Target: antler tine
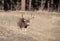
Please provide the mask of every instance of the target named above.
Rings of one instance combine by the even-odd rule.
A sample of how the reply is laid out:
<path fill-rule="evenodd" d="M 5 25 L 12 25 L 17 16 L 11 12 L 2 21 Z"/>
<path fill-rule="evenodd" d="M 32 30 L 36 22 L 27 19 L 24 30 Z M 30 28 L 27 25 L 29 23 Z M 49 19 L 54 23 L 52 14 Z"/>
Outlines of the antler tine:
<path fill-rule="evenodd" d="M 21 15 L 23 19 L 23 12 Z"/>
<path fill-rule="evenodd" d="M 27 19 L 30 20 L 34 18 L 34 17 L 32 13 L 31 14 L 31 18 Z"/>
<path fill-rule="evenodd" d="M 31 16 L 32 18 L 32 14 L 31 12 Z"/>
<path fill-rule="evenodd" d="M 34 18 L 34 14 L 31 13 L 31 17 Z"/>

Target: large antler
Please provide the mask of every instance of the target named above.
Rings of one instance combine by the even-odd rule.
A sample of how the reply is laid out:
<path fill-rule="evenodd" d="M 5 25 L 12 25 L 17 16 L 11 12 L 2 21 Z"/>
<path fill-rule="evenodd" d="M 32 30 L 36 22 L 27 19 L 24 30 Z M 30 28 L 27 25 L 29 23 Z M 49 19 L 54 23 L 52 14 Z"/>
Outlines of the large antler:
<path fill-rule="evenodd" d="M 27 19 L 30 20 L 34 18 L 34 17 L 31 12 L 31 18 Z"/>

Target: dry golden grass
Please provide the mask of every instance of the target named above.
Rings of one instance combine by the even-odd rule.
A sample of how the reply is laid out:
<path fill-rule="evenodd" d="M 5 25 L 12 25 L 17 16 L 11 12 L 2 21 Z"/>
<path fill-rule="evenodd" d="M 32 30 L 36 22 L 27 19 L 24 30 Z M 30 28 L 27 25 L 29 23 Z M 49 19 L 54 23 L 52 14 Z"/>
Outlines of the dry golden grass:
<path fill-rule="evenodd" d="M 59 14 L 54 12 L 55 13 L 44 11 L 40 11 L 42 12 L 38 11 L 36 12 L 32 11 L 28 12 L 27 10 L 26 12 L 20 11 L 11 11 L 7 12 L 0 12 L 0 41 L 60 41 L 60 18 Z M 21 14 L 24 14 L 24 18 L 27 18 L 25 19 L 30 18 L 33 16 L 34 16 L 34 18 L 30 20 L 30 25 L 26 30 L 26 32 L 24 28 L 23 28 L 22 32 L 21 30 L 17 24 L 17 23 L 19 20 L 20 17 L 21 19 Z"/>

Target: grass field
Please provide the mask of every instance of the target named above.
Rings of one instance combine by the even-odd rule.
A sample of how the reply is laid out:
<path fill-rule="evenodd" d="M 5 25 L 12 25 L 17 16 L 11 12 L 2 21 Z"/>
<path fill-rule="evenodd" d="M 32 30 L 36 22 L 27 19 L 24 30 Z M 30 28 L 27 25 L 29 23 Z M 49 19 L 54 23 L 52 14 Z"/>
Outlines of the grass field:
<path fill-rule="evenodd" d="M 54 13 L 56 12 L 51 13 L 53 12 L 41 11 L 43 12 L 35 11 L 37 12 L 33 11 L 29 11 L 31 12 L 25 11 L 26 12 L 18 11 L 10 11 L 8 12 L 0 12 L 0 41 L 60 41 L 60 13 Z M 26 29 L 23 28 L 22 31 L 17 24 L 19 20 L 20 17 L 21 19 L 21 15 L 23 14 L 23 17 L 27 19 L 29 18 L 33 18 L 30 20 L 30 26 Z M 34 18 L 31 17 L 34 16 Z"/>

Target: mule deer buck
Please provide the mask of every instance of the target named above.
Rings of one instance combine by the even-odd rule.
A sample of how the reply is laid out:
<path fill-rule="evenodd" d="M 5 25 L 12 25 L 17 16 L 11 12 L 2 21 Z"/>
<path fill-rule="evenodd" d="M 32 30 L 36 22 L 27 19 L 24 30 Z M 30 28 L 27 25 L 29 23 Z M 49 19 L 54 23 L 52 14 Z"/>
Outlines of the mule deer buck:
<path fill-rule="evenodd" d="M 34 16 L 30 18 L 27 19 L 23 18 L 23 13 L 22 15 L 22 19 L 21 17 L 18 23 L 18 26 L 22 29 L 23 28 L 27 28 L 30 24 L 30 20 L 34 18 Z"/>

